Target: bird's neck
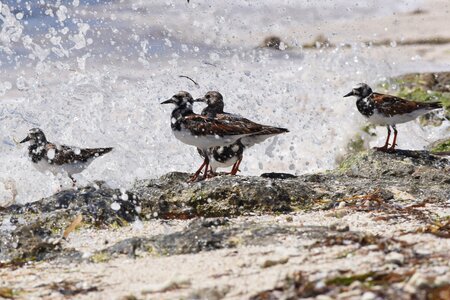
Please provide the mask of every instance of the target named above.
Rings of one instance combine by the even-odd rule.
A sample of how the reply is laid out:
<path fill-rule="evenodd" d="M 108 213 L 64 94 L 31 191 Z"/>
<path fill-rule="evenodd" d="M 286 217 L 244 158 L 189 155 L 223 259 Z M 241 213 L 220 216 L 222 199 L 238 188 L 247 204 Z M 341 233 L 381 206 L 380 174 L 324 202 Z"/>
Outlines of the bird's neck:
<path fill-rule="evenodd" d="M 179 119 L 186 116 L 194 114 L 193 110 L 192 109 L 192 105 L 185 105 L 177 107 L 173 110 L 171 116 L 172 118 Z"/>
<path fill-rule="evenodd" d="M 203 109 L 201 114 L 210 118 L 214 118 L 217 114 L 219 114 L 223 113 L 223 107 L 215 107 L 207 106 L 207 107 Z"/>
<path fill-rule="evenodd" d="M 195 114 L 194 113 L 191 105 L 186 105 L 188 106 L 183 106 L 175 108 L 172 112 L 171 117 L 172 119 L 171 126 L 173 130 L 180 130 L 181 128 L 181 124 L 183 117 L 184 117 Z"/>
<path fill-rule="evenodd" d="M 374 102 L 371 98 L 370 95 L 366 97 L 358 97 L 357 101 L 356 102 L 357 107 L 360 113 L 367 117 L 371 116 L 374 112 Z"/>
<path fill-rule="evenodd" d="M 36 163 L 42 159 L 44 157 L 45 153 L 45 147 L 47 143 L 46 141 L 37 141 L 33 143 L 28 147 L 29 156 L 31 157 L 32 161 Z"/>

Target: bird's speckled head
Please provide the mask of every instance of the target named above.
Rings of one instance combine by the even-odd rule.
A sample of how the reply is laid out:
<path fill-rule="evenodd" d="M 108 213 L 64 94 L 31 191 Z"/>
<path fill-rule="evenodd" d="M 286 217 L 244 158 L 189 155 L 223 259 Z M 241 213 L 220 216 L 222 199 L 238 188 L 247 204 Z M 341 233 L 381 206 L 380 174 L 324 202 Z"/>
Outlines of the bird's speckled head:
<path fill-rule="evenodd" d="M 183 107 L 188 106 L 192 107 L 194 100 L 190 93 L 185 91 L 180 91 L 169 99 L 161 103 L 162 104 L 174 104 L 178 107 Z"/>
<path fill-rule="evenodd" d="M 47 141 L 45 135 L 41 129 L 37 128 L 33 128 L 31 129 L 30 129 L 28 134 L 26 138 L 21 141 L 20 143 L 24 143 L 29 141 L 33 144 L 39 144 L 46 143 Z"/>
<path fill-rule="evenodd" d="M 206 93 L 204 97 L 196 99 L 195 101 L 198 102 L 202 102 L 207 103 L 208 107 L 213 108 L 218 112 L 222 112 L 224 107 L 223 97 L 219 92 L 215 91 L 210 91 Z"/>
<path fill-rule="evenodd" d="M 372 90 L 370 86 L 364 83 L 359 83 L 358 85 L 353 88 L 351 92 L 343 96 L 345 97 L 354 96 L 360 99 L 368 97 L 371 93 L 372 95 Z"/>

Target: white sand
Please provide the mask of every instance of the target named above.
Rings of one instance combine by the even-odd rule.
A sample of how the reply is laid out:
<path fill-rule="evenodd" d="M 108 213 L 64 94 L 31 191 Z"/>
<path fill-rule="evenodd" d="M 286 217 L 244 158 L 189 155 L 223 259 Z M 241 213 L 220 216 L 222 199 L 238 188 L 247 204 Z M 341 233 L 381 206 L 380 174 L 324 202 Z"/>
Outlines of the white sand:
<path fill-rule="evenodd" d="M 49 263 L 34 263 L 16 270 L 0 269 L 0 286 L 8 286 L 20 290 L 19 298 L 30 299 L 42 297 L 50 299 L 57 299 L 62 297 L 59 292 L 50 290 L 50 284 L 65 281 L 78 283 L 78 286 L 86 288 L 95 286 L 100 290 L 83 295 L 76 295 L 80 299 L 120 299 L 128 295 L 134 295 L 139 298 L 158 299 L 180 299 L 204 288 L 228 291 L 226 299 L 243 299 L 263 290 L 272 288 L 288 274 L 298 271 L 304 271 L 312 281 L 336 277 L 343 271 L 358 274 L 363 274 L 372 271 L 394 270 L 401 272 L 407 269 L 393 264 L 385 264 L 386 254 L 372 245 L 361 247 L 352 243 L 346 246 L 320 247 L 307 248 L 314 241 L 291 236 L 283 240 L 274 241 L 274 245 L 262 247 L 241 247 L 194 254 L 163 257 L 141 253 L 138 258 L 133 259 L 122 256 L 103 263 L 87 263 L 64 265 Z M 339 209 L 341 218 L 332 217 L 334 211 L 291 214 L 292 222 L 286 220 L 287 216 L 240 217 L 231 221 L 238 223 L 251 220 L 261 223 L 277 223 L 302 226 L 311 226 L 349 225 L 350 230 L 397 238 L 414 244 L 414 252 L 444 257 L 444 260 L 436 258 L 417 267 L 416 272 L 438 276 L 450 271 L 450 239 L 438 238 L 429 234 L 404 234 L 416 230 L 425 225 L 417 221 L 374 221 L 375 217 L 385 215 L 377 212 L 364 213 L 345 209 Z M 146 222 L 139 233 L 130 228 L 94 231 L 83 229 L 71 234 L 67 245 L 87 254 L 105 247 L 104 240 L 115 241 L 134 236 L 150 236 L 156 234 L 173 232 L 182 229 L 189 221 L 171 221 L 169 226 L 161 221 Z M 183 283 L 188 286 L 161 293 L 148 293 L 160 289 L 177 282 Z M 267 260 L 278 261 L 289 261 L 266 268 L 261 267 Z M 426 207 L 431 210 L 443 210 L 439 208 Z M 446 209 L 443 213 L 449 214 L 450 210 Z"/>

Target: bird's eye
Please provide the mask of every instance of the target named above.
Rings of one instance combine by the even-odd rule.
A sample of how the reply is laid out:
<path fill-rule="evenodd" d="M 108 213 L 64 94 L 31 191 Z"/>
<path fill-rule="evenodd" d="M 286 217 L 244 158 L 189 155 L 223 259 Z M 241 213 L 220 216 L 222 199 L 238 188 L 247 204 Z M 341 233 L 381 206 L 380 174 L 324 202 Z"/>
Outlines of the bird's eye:
<path fill-rule="evenodd" d="M 210 98 L 210 95 L 206 95 L 205 98 L 208 99 Z"/>

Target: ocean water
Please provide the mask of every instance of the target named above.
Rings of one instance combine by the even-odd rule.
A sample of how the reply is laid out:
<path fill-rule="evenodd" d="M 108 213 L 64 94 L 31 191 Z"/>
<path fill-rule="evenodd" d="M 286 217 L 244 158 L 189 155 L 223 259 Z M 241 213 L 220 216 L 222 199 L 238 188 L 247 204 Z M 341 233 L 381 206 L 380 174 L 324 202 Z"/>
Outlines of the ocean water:
<path fill-rule="evenodd" d="M 80 185 L 102 179 L 112 187 L 129 188 L 136 179 L 157 177 L 170 171 L 194 171 L 201 161 L 193 147 L 184 145 L 172 136 L 170 128 L 170 107 L 158 104 L 180 90 L 187 90 L 197 97 L 210 90 L 218 90 L 224 95 L 227 111 L 240 114 L 260 123 L 290 128 L 290 133 L 269 140 L 246 151 L 241 167 L 242 173 L 248 175 L 274 171 L 300 174 L 333 168 L 338 158 L 345 154 L 348 141 L 357 134 L 364 123 L 352 100 L 342 98 L 357 82 L 365 82 L 374 85 L 390 76 L 409 71 L 438 70 L 442 68 L 440 64 L 418 63 L 408 57 L 393 57 L 386 52 L 356 45 L 350 49 L 338 46 L 330 50 L 304 50 L 299 45 L 314 39 L 302 27 L 344 20 L 354 20 L 412 11 L 420 7 L 421 1 L 241 1 L 237 4 L 220 1 L 124 1 L 63 0 L 11 1 L 0 0 L 0 205 L 13 202 L 22 203 L 34 201 L 58 191 L 61 183 L 66 188 L 70 186 L 69 179 L 37 172 L 29 161 L 26 146 L 15 143 L 25 137 L 29 128 L 40 127 L 50 141 L 82 147 L 114 146 L 114 151 L 94 161 L 90 167 L 76 177 Z M 421 128 L 416 121 L 399 126 L 399 146 L 420 149 L 443 134 L 449 125 Z M 276 34 L 293 48 L 286 51 L 274 51 L 257 47 L 265 37 Z M 382 144 L 386 129 L 380 128 L 378 137 L 366 138 L 369 145 Z M 190 76 L 198 82 L 198 86 L 178 75 Z M 345 42 L 356 43 L 350 35 Z M 195 109 L 202 110 L 200 103 Z"/>

